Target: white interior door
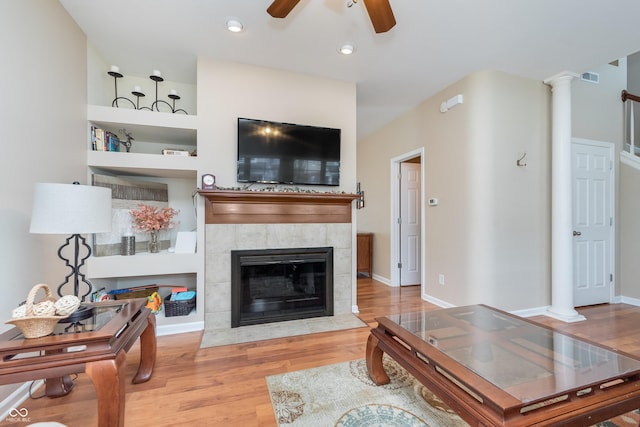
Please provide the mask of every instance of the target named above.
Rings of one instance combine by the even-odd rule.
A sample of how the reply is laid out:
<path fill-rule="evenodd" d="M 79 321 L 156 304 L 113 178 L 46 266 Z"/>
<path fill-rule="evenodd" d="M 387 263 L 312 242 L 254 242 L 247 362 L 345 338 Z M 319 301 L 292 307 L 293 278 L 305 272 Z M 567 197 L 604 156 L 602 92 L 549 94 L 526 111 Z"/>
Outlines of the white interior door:
<path fill-rule="evenodd" d="M 400 217 L 398 222 L 400 227 L 400 286 L 420 284 L 421 280 L 420 262 L 421 248 L 420 236 L 421 234 L 421 196 L 421 180 L 420 173 L 421 167 L 419 163 L 412 163 L 402 162 L 400 165 Z"/>
<path fill-rule="evenodd" d="M 574 140 L 572 145 L 573 201 L 573 264 L 574 307 L 611 302 L 613 280 L 612 270 L 613 250 L 612 244 L 613 236 L 613 178 L 612 145 L 580 140 Z"/>

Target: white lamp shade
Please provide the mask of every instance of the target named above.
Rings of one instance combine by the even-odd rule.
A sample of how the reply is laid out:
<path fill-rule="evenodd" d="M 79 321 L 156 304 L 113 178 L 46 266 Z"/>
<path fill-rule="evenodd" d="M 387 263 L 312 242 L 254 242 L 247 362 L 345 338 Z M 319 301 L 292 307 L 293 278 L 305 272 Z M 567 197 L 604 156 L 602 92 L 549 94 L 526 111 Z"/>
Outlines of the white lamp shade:
<path fill-rule="evenodd" d="M 73 184 L 43 183 L 37 183 L 35 187 L 30 232 L 40 234 L 70 234 L 99 233 L 111 231 L 111 189 L 102 187 Z"/>

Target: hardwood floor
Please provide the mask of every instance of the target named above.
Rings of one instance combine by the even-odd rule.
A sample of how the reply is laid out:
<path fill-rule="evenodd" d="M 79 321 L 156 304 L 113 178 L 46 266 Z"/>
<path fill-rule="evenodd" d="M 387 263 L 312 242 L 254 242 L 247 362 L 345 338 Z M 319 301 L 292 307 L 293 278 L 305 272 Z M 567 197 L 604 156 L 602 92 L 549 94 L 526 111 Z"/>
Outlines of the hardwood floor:
<path fill-rule="evenodd" d="M 212 348 L 199 349 L 201 333 L 190 333 L 159 337 L 157 362 L 153 377 L 148 383 L 135 385 L 126 383 L 126 426 L 276 426 L 265 380 L 265 376 L 363 358 L 369 327 L 343 331 L 322 333 Z M 640 308 L 622 304 L 588 307 L 580 311 L 587 317 L 587 321 L 566 324 L 541 315 L 534 320 L 640 356 L 640 333 L 636 330 L 640 321 Z M 28 409 L 31 422 L 58 421 L 70 427 L 97 426 L 95 391 L 87 375 L 80 374 L 76 380 L 74 390 L 67 396 L 55 399 L 44 398 L 27 400 L 21 406 Z M 421 300 L 419 287 L 392 288 L 369 279 L 358 279 L 358 293 L 359 317 L 371 326 L 375 326 L 375 317 L 404 311 L 429 310 L 437 307 Z M 139 358 L 139 349 L 135 346 L 127 356 L 127 381 L 135 374 Z M 42 388 L 34 393 L 42 395 Z"/>

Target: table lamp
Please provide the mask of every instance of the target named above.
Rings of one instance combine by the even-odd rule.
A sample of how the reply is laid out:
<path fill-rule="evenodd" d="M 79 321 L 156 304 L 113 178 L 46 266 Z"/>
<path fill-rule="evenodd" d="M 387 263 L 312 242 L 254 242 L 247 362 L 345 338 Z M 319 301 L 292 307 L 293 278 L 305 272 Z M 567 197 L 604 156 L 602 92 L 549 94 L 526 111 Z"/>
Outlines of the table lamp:
<path fill-rule="evenodd" d="M 73 294 L 83 300 L 92 292 L 92 285 L 80 270 L 91 253 L 91 248 L 81 234 L 109 232 L 111 228 L 111 188 L 83 185 L 76 182 L 72 184 L 46 183 L 37 183 L 35 187 L 30 232 L 36 234 L 59 234 L 70 235 L 58 251 L 59 258 L 64 261 L 71 271 L 57 289 L 58 295 L 63 296 L 62 290 L 64 286 L 70 283 L 70 279 L 73 278 Z M 73 262 L 62 254 L 69 246 L 73 246 Z M 87 287 L 86 292 L 80 294 L 80 286 Z"/>

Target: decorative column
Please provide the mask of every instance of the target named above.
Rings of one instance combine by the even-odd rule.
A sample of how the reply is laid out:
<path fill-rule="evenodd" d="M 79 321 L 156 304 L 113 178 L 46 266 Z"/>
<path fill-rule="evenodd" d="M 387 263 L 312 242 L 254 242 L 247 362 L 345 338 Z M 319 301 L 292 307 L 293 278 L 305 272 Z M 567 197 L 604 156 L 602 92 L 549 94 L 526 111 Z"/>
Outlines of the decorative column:
<path fill-rule="evenodd" d="M 571 80 L 578 76 L 572 73 L 564 72 L 544 81 L 552 87 L 552 236 L 552 258 L 551 262 L 552 278 L 552 304 L 546 314 L 551 317 L 568 322 L 573 322 L 586 319 L 574 309 L 573 300 L 573 260 L 572 187 L 571 124 Z"/>

